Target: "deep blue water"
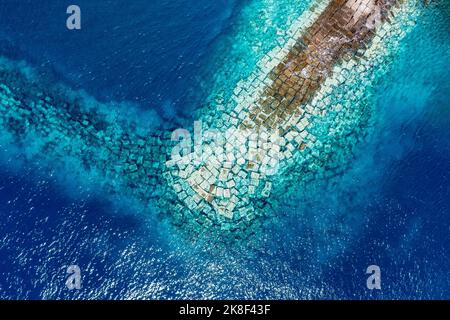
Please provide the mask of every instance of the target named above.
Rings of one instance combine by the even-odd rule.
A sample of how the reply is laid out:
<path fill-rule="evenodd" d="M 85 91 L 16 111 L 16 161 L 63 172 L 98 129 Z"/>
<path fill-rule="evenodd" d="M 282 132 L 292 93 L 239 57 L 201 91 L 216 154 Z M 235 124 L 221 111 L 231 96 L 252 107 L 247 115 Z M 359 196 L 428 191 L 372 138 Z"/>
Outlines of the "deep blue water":
<path fill-rule="evenodd" d="M 450 102 L 450 74 L 447 67 L 450 49 L 448 12 L 448 8 L 434 20 L 441 26 L 435 30 L 427 23 L 406 41 L 406 46 L 392 70 L 378 88 L 376 132 L 361 149 L 345 178 L 332 195 L 318 195 L 314 206 L 305 208 L 299 199 L 292 199 L 287 216 L 254 252 L 243 248 L 231 248 L 229 253 L 221 256 L 183 242 L 171 230 L 143 212 L 130 212 L 126 204 L 112 203 L 101 195 L 101 191 L 84 188 L 61 180 L 56 173 L 38 163 L 15 164 L 16 160 L 3 161 L 0 173 L 0 298 L 385 298 L 450 298 Z M 242 9 L 252 1 L 101 1 L 77 0 L 83 11 L 83 30 L 71 33 L 64 28 L 66 1 L 33 1 L 3 0 L 0 5 L 0 53 L 14 59 L 24 59 L 43 73 L 48 73 L 75 88 L 84 90 L 102 101 L 119 100 L 136 102 L 138 108 L 155 110 L 163 121 L 176 121 L 180 117 L 187 117 L 202 104 L 209 79 L 201 78 L 217 55 L 217 49 L 233 35 L 233 28 Z M 77 264 L 82 268 L 82 290 L 71 292 L 64 287 L 66 265 Z M 382 267 L 382 290 L 371 292 L 365 288 L 366 266 L 376 264 Z M 326 226 L 330 224 L 337 226 L 331 231 Z"/>
<path fill-rule="evenodd" d="M 174 112 L 188 113 L 193 104 L 199 101 L 191 101 L 199 96 L 199 86 L 194 86 L 203 61 L 207 59 L 211 43 L 227 28 L 238 5 L 235 0 L 205 1 L 135 1 L 131 4 L 125 1 L 114 0 L 96 1 L 83 0 L 76 2 L 82 9 L 82 29 L 78 32 L 70 32 L 65 26 L 67 2 L 47 0 L 40 1 L 38 5 L 33 1 L 5 0 L 0 5 L 0 18 L 3 26 L 0 34 L 12 40 L 13 50 L 3 45 L 1 50 L 19 59 L 24 58 L 38 66 L 53 70 L 73 87 L 87 90 L 98 99 L 106 101 L 115 100 L 133 101 L 146 108 L 160 109 L 161 115 L 171 118 Z"/>

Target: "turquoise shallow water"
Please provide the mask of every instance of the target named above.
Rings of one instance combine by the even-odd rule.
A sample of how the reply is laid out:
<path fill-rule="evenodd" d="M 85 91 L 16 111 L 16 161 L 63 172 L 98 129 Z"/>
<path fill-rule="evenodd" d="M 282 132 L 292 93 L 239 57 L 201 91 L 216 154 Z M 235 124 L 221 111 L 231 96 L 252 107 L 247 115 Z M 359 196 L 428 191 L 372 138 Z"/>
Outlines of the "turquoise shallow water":
<path fill-rule="evenodd" d="M 364 143 L 359 144 L 353 159 L 348 159 L 348 169 L 330 185 L 322 181 L 310 185 L 305 189 L 294 189 L 290 195 L 280 199 L 277 210 L 278 220 L 257 245 L 243 243 L 229 248 L 185 242 L 174 230 L 138 208 L 131 210 L 123 198 L 112 201 L 90 185 L 71 178 L 67 172 L 55 172 L 48 163 L 25 162 L 17 165 L 15 156 L 3 148 L 0 193 L 1 232 L 0 297 L 6 298 L 333 298 L 448 298 L 450 253 L 447 245 L 450 233 L 448 179 L 450 148 L 448 136 L 449 120 L 449 73 L 448 68 L 450 41 L 448 37 L 450 14 L 447 2 L 439 2 L 421 19 L 416 29 L 406 38 L 389 71 L 368 93 L 373 113 Z M 192 97 L 190 110 L 199 110 L 204 101 L 214 100 L 217 95 L 229 96 L 239 80 L 249 74 L 260 57 L 278 43 L 289 23 L 306 7 L 308 3 L 249 1 L 238 5 L 222 3 L 203 14 L 216 26 L 209 36 L 215 40 L 199 47 L 196 42 L 191 46 L 206 53 L 200 67 L 185 77 L 186 81 L 167 87 L 165 101 L 177 101 L 179 85 L 188 91 L 195 84 L 200 89 Z M 182 105 L 162 103 L 161 107 L 139 104 L 132 107 L 155 110 L 146 117 L 155 122 L 170 118 L 176 123 L 190 120 L 192 113 L 180 118 Z M 26 50 L 35 54 L 30 60 L 38 67 L 42 64 L 42 51 L 27 47 L 26 35 L 20 41 L 9 33 L 10 44 L 2 46 L 2 52 L 13 57 L 27 57 Z M 76 262 L 84 269 L 83 290 L 69 293 L 64 286 L 65 265 Z M 370 293 L 365 287 L 365 268 L 370 264 L 379 264 L 383 271 L 383 291 Z M 100 80 L 98 87 L 85 86 L 90 94 L 109 102 L 112 82 Z M 81 89 L 94 63 L 85 63 L 78 82 L 69 76 L 62 79 L 67 83 L 75 81 Z M 48 54 L 53 69 L 68 71 L 75 66 Z M 121 92 L 122 97 L 133 93 L 139 80 L 137 75 L 136 80 Z M 225 22 L 217 18 L 215 12 L 226 8 L 230 14 Z M 204 23 L 193 24 L 191 34 L 204 27 Z M 23 43 L 24 48 L 17 53 L 11 44 Z M 140 68 L 130 63 L 127 75 Z M 64 49 L 53 48 L 54 52 L 64 56 Z M 161 23 L 152 27 L 158 30 L 165 26 Z M 116 22 L 124 28 L 136 28 Z M 172 70 L 175 76 L 184 73 Z M 188 15 L 183 21 L 193 21 Z M 158 60 L 153 64 L 165 64 Z"/>

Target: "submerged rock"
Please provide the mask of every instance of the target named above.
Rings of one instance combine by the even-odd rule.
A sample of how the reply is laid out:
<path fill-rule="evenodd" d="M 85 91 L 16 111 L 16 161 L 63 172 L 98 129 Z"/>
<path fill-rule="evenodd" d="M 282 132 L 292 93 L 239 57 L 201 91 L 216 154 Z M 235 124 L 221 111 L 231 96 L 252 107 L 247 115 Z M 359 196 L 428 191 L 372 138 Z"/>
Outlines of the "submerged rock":
<path fill-rule="evenodd" d="M 217 100 L 217 109 L 205 110 L 201 119 L 204 126 L 200 145 L 195 141 L 190 145 L 202 147 L 200 153 L 173 154 L 174 143 L 171 139 L 171 132 L 163 129 L 142 135 L 135 127 L 112 118 L 108 109 L 98 104 L 96 108 L 77 97 L 62 93 L 60 88 L 42 87 L 38 79 L 31 79 L 20 72 L 20 68 L 2 61 L 0 65 L 0 125 L 9 135 L 4 137 L 10 143 L 21 144 L 27 153 L 66 168 L 68 172 L 82 172 L 83 176 L 93 176 L 109 193 L 132 197 L 144 205 L 153 204 L 179 227 L 197 236 L 202 232 L 225 234 L 227 238 L 240 239 L 252 236 L 261 228 L 261 220 L 270 217 L 278 201 L 296 189 L 291 186 L 305 186 L 312 180 L 336 176 L 348 163 L 354 147 L 363 139 L 372 110 L 365 91 L 386 71 L 390 55 L 394 54 L 400 40 L 411 28 L 421 9 L 419 2 L 412 1 L 333 0 L 318 1 L 293 24 L 286 45 L 269 52 L 258 65 L 258 69 L 247 79 L 238 84 L 228 106 L 223 99 Z"/>

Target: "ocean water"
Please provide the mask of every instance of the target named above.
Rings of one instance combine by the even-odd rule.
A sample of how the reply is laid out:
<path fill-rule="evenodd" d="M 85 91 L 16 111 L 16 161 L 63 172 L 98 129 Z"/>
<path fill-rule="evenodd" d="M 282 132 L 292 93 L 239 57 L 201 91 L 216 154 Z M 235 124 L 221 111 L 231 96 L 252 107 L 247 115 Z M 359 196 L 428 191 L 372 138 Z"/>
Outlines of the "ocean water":
<path fill-rule="evenodd" d="M 107 299 L 252 298 L 297 299 L 403 299 L 450 298 L 450 292 L 450 169 L 450 102 L 450 70 L 450 2 L 437 0 L 419 20 L 413 32 L 405 38 L 387 73 L 370 92 L 375 112 L 369 134 L 358 148 L 345 173 L 331 185 L 316 184 L 308 190 L 281 200 L 277 210 L 280 218 L 256 245 L 242 243 L 224 248 L 186 241 L 173 229 L 145 211 L 130 209 L 125 199 L 110 200 L 102 192 L 70 181 L 70 176 L 38 162 L 19 162 L 2 147 L 0 175 L 0 298 L 55 299 L 67 298 Z M 129 107 L 153 112 L 153 121 L 177 124 L 191 121 L 204 105 L 218 96 L 228 99 L 237 82 L 250 74 L 261 57 L 282 42 L 288 27 L 311 2 L 255 0 L 243 1 L 132 1 L 77 1 L 83 11 L 83 29 L 79 33 L 65 30 L 65 4 L 58 1 L 33 1 L 3 0 L 0 5 L 0 54 L 14 60 L 24 60 L 38 72 L 105 102 L 118 101 Z M 65 286 L 66 268 L 73 263 L 82 269 L 82 290 L 70 292 Z M 366 267 L 373 264 L 380 265 L 382 272 L 382 290 L 369 291 L 366 287 Z"/>

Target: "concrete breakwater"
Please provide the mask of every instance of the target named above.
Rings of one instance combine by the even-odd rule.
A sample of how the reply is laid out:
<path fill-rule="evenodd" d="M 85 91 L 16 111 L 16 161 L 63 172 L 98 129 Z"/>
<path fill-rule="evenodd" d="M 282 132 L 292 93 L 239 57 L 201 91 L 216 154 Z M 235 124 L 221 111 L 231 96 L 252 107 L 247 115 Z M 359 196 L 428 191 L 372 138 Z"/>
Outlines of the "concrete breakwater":
<path fill-rule="evenodd" d="M 94 175 L 107 192 L 130 196 L 145 204 L 156 204 L 177 225 L 195 234 L 208 230 L 217 230 L 234 238 L 245 238 L 259 230 L 262 219 L 271 215 L 271 208 L 280 196 L 289 192 L 289 186 L 295 183 L 304 183 L 334 173 L 334 168 L 345 164 L 353 147 L 362 138 L 371 110 L 365 99 L 365 92 L 387 67 L 386 60 L 396 49 L 400 40 L 411 28 L 422 6 L 414 1 L 335 0 L 319 1 L 292 26 L 286 46 L 268 53 L 252 76 L 235 87 L 232 103 L 222 111 L 206 112 L 202 119 L 206 131 L 214 129 L 214 135 L 220 135 L 222 139 L 202 137 L 200 155 L 190 151 L 174 153 L 172 147 L 184 142 L 173 138 L 172 131 L 158 130 L 149 134 L 138 133 L 133 127 L 112 119 L 108 112 L 68 97 L 62 92 L 47 88 L 15 67 L 2 63 L 0 70 L 0 125 L 9 142 L 20 145 L 30 153 L 82 170 L 87 174 Z"/>

